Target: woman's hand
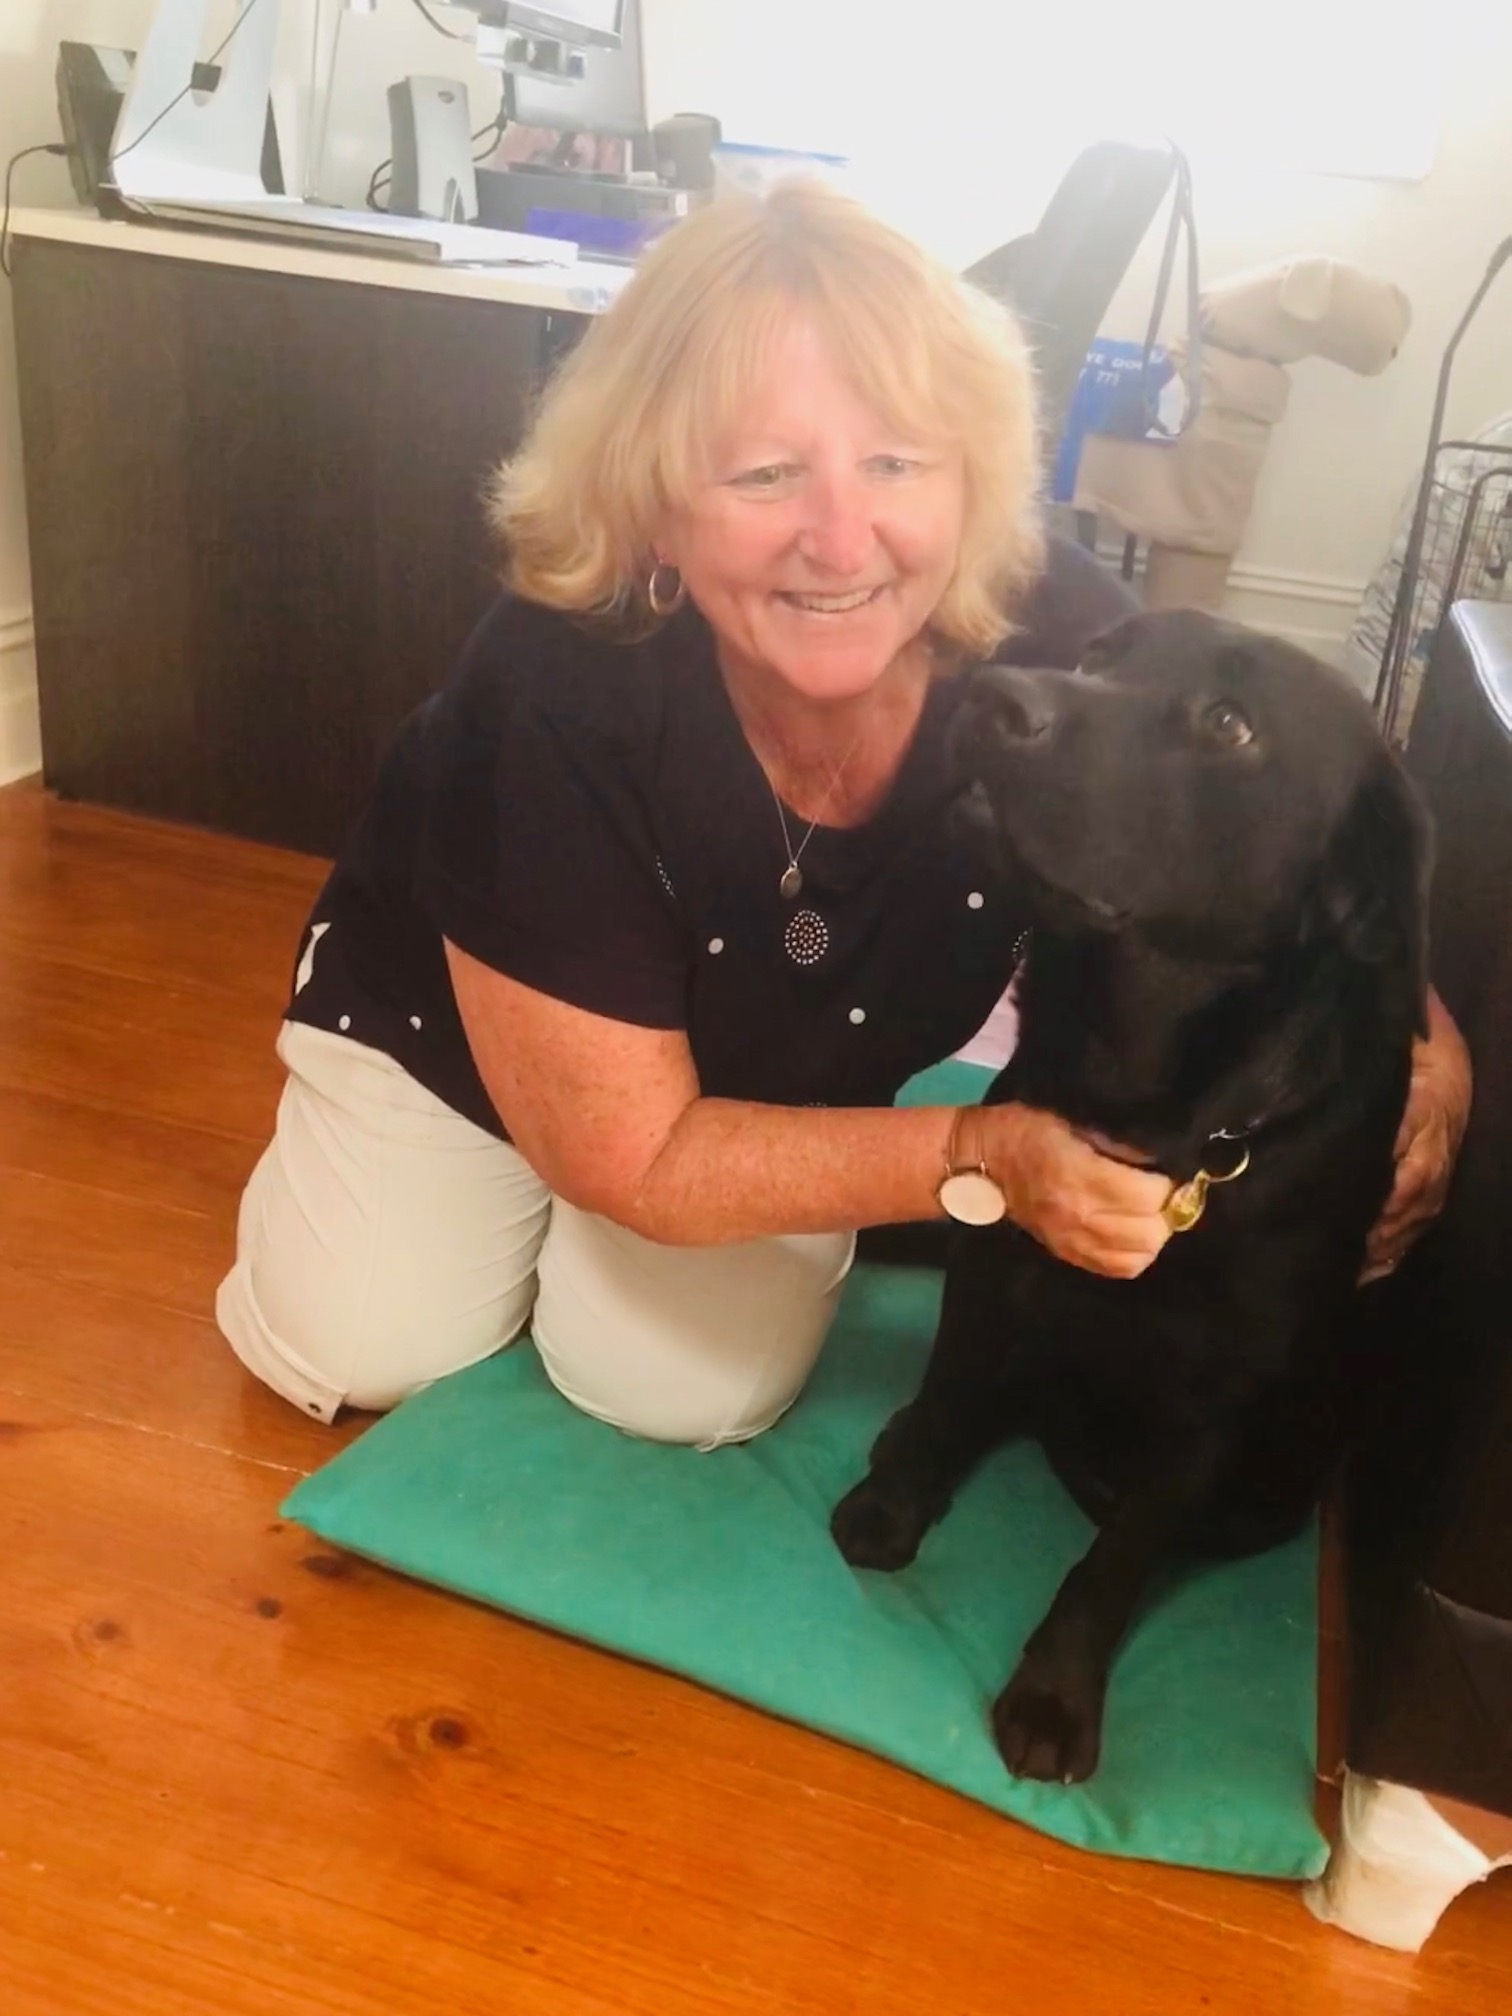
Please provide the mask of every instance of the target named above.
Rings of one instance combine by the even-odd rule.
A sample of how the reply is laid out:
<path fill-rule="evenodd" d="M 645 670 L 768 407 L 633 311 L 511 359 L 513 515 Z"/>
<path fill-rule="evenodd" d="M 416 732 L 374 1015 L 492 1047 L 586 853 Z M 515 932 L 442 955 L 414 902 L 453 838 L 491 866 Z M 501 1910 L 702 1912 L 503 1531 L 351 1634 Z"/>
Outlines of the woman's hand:
<path fill-rule="evenodd" d="M 1363 1281 L 1372 1281 L 1392 1272 L 1422 1232 L 1441 1211 L 1469 1117 L 1472 1089 L 1470 1055 L 1455 1023 L 1435 994 L 1429 993 L 1429 1036 L 1415 1045 L 1409 1092 L 1395 1147 L 1396 1169 L 1392 1192 L 1368 1242 Z"/>
<path fill-rule="evenodd" d="M 1151 1265 L 1171 1235 L 1161 1213 L 1172 1187 L 1166 1176 L 1136 1168 L 1099 1153 L 1055 1115 L 1024 1105 L 981 1108 L 982 1140 L 985 1163 L 1005 1191 L 1009 1216 L 1058 1258 L 1088 1271 L 1117 1279 L 1134 1279 Z"/>

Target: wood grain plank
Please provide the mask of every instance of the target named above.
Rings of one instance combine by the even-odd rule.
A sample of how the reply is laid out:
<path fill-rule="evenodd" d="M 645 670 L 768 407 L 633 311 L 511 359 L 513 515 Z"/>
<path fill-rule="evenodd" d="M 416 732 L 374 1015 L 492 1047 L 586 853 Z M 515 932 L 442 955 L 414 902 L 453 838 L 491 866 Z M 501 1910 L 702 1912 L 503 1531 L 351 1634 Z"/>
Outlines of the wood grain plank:
<path fill-rule="evenodd" d="M 272 1050 L 279 1027 L 277 1008 L 229 990 L 214 994 L 114 972 L 104 973 L 24 947 L 12 947 L 0 963 L 0 1086 L 42 1093 L 107 1110 L 262 1141 L 269 1135 L 281 1074 Z"/>
<path fill-rule="evenodd" d="M 192 1443 L 280 1470 L 292 1480 L 319 1467 L 366 1426 L 370 1417 L 348 1416 L 331 1428 L 313 1421 L 279 1399 L 244 1371 L 214 1326 L 208 1311 L 189 1316 L 121 1294 L 39 1275 L 0 1263 L 0 1416 L 14 1411 L 9 1402 L 20 1399 L 63 1411 L 76 1418 L 119 1425 L 150 1437 Z"/>
<path fill-rule="evenodd" d="M 118 1198 L 144 1200 L 167 1212 L 193 1213 L 225 1224 L 260 1149 L 260 1142 L 181 1123 L 166 1122 L 21 1086 L 0 1084 L 0 1170 L 58 1182 L 80 1184 Z M 276 1099 L 276 1065 L 269 1094 Z"/>
<path fill-rule="evenodd" d="M 535 2016 L 995 2014 L 1021 2005 L 1058 2016 L 1422 2016 L 1512 2006 L 1512 1878 L 1462 1899 L 1418 1960 L 1380 1952 L 1312 1923 L 1291 1887 L 1099 1859 L 1049 1841 L 893 1767 L 738 1704 L 332 1552 L 277 1516 L 286 1489 L 364 1426 L 308 1422 L 245 1375 L 213 1328 L 208 1302 L 228 1254 L 237 1192 L 269 1123 L 279 1075 L 269 1047 L 291 948 L 320 864 L 51 801 L 27 790 L 0 793 L 0 1784 L 0 1927 L 6 2016 L 428 2016 L 437 2006 Z"/>
<path fill-rule="evenodd" d="M 177 986 L 218 987 L 249 995 L 276 1014 L 284 996 L 300 925 L 328 870 L 324 860 L 163 822 L 133 818 L 99 808 L 61 803 L 29 782 L 0 791 L 0 946 L 45 948 L 51 957 L 159 983 L 168 975 Z"/>
<path fill-rule="evenodd" d="M 1344 2016 L 1390 2007 L 1413 1967 L 1312 1926 L 1287 1888 L 1100 1862 L 1046 1842 L 900 1772 L 676 1681 L 483 1612 L 321 1548 L 275 1516 L 282 1483 L 257 1467 L 171 1443 L 148 1465 L 127 1432 L 31 1408 L 4 1446 L 14 1482 L 0 1526 L 12 1595 L 0 1636 L 11 1687 L 0 1757 L 10 1794 L 0 1825 L 8 1860 L 67 1872 L 69 1893 L 103 1901 L 127 1891 L 166 1924 L 232 1925 L 249 1960 L 292 1933 L 408 1971 L 416 1942 L 467 1966 L 498 2007 L 527 2006 L 520 1971 L 576 2009 L 612 1980 L 611 2006 L 624 2011 L 965 2009 L 1020 1970 L 1030 1927 L 1039 2005 L 1081 2009 L 1094 1955 L 1117 1955 L 1120 2008 L 1133 2013 L 1278 2008 L 1288 1980 L 1313 1983 Z M 21 1512 L 44 1480 L 68 1502 L 67 1521 L 36 1522 Z M 1495 2004 L 1496 1968 L 1471 1963 L 1460 1986 Z M 948 1924 L 970 1936 L 919 1939 L 919 1928 Z"/>
<path fill-rule="evenodd" d="M 122 1197 L 74 1183 L 0 1169 L 0 1261 L 67 1283 L 113 1289 L 135 1299 L 192 1316 L 211 1309 L 216 1286 L 231 1258 L 230 1213 L 217 1223 L 198 1213 L 164 1208 L 147 1199 Z"/>

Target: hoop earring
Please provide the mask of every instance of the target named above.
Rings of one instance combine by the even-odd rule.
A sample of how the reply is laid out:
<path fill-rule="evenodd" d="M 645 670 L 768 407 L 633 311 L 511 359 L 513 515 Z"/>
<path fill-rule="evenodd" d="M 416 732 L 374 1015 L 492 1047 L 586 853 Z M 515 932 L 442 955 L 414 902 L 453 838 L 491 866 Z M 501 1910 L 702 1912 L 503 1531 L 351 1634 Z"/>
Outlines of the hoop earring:
<path fill-rule="evenodd" d="M 668 563 L 657 561 L 652 568 L 646 585 L 646 598 L 652 613 L 659 618 L 668 618 L 681 608 L 686 598 L 686 586 L 678 569 Z M 674 585 L 669 591 L 664 583 L 669 575 Z"/>

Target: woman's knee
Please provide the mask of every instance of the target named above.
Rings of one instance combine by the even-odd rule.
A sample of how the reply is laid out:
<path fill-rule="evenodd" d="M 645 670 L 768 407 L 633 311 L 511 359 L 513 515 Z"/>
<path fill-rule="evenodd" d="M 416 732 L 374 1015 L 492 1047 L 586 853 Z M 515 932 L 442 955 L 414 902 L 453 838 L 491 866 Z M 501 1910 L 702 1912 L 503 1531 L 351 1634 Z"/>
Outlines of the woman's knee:
<path fill-rule="evenodd" d="M 549 1378 L 574 1406 L 635 1436 L 707 1449 L 752 1438 L 774 1424 L 799 1395 L 823 1346 L 855 1248 L 852 1235 L 801 1235 L 713 1248 L 665 1248 L 558 1201 L 540 1260 L 533 1335 Z"/>
<path fill-rule="evenodd" d="M 524 1328 L 534 1299 L 536 1259 L 549 1217 L 550 1194 L 514 1151 L 459 1118 L 406 1078 L 389 1089 L 380 1073 L 376 1090 L 364 1085 L 362 1109 L 296 1074 L 286 1088 L 275 1135 L 248 1184 L 239 1217 L 236 1261 L 217 1298 L 217 1318 L 236 1352 L 259 1377 L 309 1414 L 329 1420 L 341 1404 L 381 1410 L 504 1346 Z M 383 1097 L 405 1101 L 401 1125 L 384 1125 Z M 317 1071 L 342 1071 L 339 1057 L 314 1059 Z"/>
<path fill-rule="evenodd" d="M 469 1273 L 462 1256 L 376 1255 L 377 1228 L 355 1246 L 321 1240 L 318 1224 L 290 1208 L 294 1200 L 278 1171 L 259 1166 L 246 1200 L 255 1209 L 261 1192 L 268 1207 L 249 1222 L 245 1206 L 235 1263 L 220 1288 L 215 1308 L 220 1328 L 246 1366 L 301 1411 L 329 1422 L 342 1406 L 383 1412 L 444 1376 L 492 1354 L 515 1338 L 528 1322 L 535 1291 L 534 1260 L 540 1230 L 475 1300 L 451 1292 Z"/>

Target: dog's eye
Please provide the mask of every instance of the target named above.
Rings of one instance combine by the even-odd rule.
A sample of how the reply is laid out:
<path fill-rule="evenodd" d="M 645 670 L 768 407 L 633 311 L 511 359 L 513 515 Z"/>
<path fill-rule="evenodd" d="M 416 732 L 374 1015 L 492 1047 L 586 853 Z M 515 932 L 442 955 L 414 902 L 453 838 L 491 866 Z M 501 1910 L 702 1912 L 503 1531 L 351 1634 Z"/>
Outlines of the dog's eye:
<path fill-rule="evenodd" d="M 1221 700 L 1208 707 L 1202 717 L 1202 728 L 1208 739 L 1226 749 L 1244 748 L 1254 740 L 1254 731 L 1250 722 L 1242 710 L 1233 701 Z"/>

